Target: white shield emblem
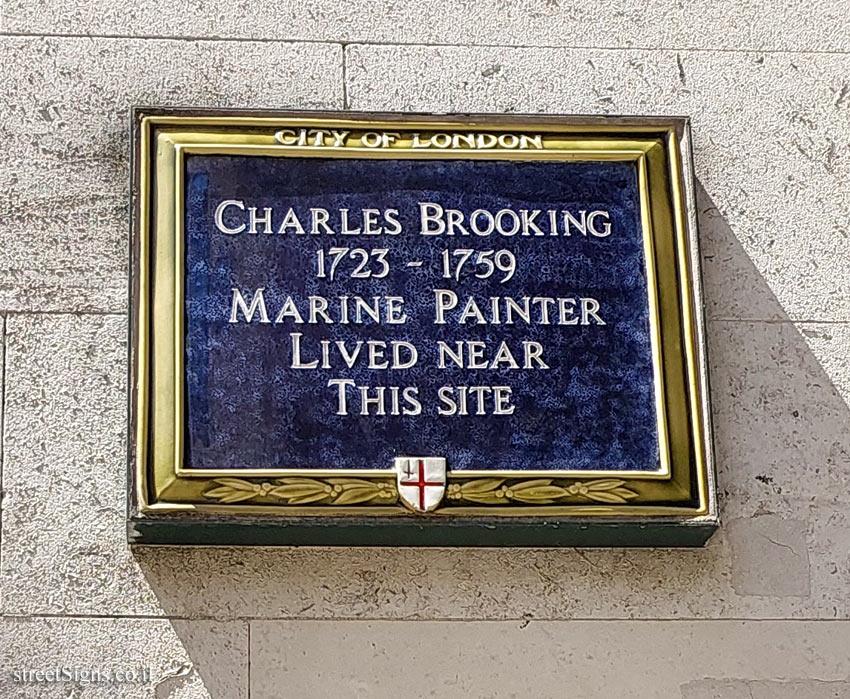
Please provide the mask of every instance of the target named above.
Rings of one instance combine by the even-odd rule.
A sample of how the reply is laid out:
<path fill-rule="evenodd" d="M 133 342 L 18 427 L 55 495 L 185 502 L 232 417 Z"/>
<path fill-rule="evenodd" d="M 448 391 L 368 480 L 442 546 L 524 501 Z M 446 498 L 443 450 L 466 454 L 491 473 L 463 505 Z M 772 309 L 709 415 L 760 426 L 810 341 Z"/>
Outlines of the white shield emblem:
<path fill-rule="evenodd" d="M 409 507 L 417 512 L 426 512 L 434 510 L 442 500 L 445 492 L 446 482 L 446 462 L 445 458 L 429 457 L 397 457 L 394 461 L 397 478 L 397 485 L 400 498 Z"/>

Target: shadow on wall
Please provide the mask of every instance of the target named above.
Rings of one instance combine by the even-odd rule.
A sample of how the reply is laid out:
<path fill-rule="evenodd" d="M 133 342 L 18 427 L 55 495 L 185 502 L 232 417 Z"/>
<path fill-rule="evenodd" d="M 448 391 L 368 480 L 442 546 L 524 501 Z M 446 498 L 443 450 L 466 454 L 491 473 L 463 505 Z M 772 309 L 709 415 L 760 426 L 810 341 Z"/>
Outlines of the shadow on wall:
<path fill-rule="evenodd" d="M 702 252 L 722 528 L 704 550 L 451 549 L 161 548 L 136 550 L 136 558 L 167 615 L 187 619 L 447 619 L 691 618 L 823 616 L 850 611 L 841 586 L 821 576 L 831 553 L 815 547 L 810 508 L 837 502 L 850 488 L 850 455 L 840 436 L 850 433 L 849 409 L 777 301 L 705 190 L 698 184 L 697 197 Z M 220 697 L 224 670 L 207 650 L 211 646 L 181 621 L 174 624 L 212 697 Z M 292 660 L 280 658 L 281 667 L 295 662 L 296 643 Z"/>

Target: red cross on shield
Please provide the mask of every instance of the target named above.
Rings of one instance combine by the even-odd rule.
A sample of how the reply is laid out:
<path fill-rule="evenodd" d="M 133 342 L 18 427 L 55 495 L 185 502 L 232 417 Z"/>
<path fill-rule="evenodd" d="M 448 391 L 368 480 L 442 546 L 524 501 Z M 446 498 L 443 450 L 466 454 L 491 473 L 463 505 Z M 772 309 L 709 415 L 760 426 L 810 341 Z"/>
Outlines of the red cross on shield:
<path fill-rule="evenodd" d="M 446 459 L 436 457 L 397 457 L 394 462 L 397 479 L 397 486 L 400 498 L 405 505 L 417 512 L 428 512 L 433 510 L 439 505 L 445 493 L 446 483 Z"/>

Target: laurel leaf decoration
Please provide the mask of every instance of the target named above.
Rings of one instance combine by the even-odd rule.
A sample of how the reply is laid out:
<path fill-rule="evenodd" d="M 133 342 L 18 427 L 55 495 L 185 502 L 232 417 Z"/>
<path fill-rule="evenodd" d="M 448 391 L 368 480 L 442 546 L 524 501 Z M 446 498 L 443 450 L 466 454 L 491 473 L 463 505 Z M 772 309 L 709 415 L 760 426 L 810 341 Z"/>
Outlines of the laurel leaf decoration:
<path fill-rule="evenodd" d="M 555 481 L 555 479 L 537 479 L 511 482 L 505 479 L 474 479 L 461 483 L 450 483 L 447 489 L 448 500 L 462 501 L 480 504 L 505 504 L 512 501 L 528 504 L 551 504 L 573 500 L 586 500 L 603 503 L 624 504 L 637 497 L 637 493 L 625 487 L 626 481 L 617 479 L 603 479 L 586 482 Z"/>
<path fill-rule="evenodd" d="M 207 498 L 221 504 L 231 504 L 256 500 L 264 500 L 287 505 L 307 505 L 336 506 L 397 503 L 399 497 L 395 483 L 387 480 L 371 480 L 356 478 L 322 478 L 289 477 L 268 481 L 255 481 L 233 478 L 221 478 L 213 481 L 215 487 L 202 493 Z M 602 479 L 584 482 L 541 478 L 522 481 L 500 478 L 473 478 L 460 482 L 449 482 L 446 489 L 448 500 L 486 505 L 504 505 L 512 502 L 533 505 L 540 505 L 586 501 L 608 504 L 626 504 L 639 495 L 625 486 L 627 481 L 619 479 Z"/>
<path fill-rule="evenodd" d="M 503 493 L 499 489 L 483 492 L 462 493 L 463 486 L 457 485 L 449 487 L 449 499 L 456 499 L 481 504 L 505 504 Z M 452 488 L 459 488 L 458 492 L 452 492 Z"/>
<path fill-rule="evenodd" d="M 273 485 L 264 483 L 262 484 L 235 478 L 222 478 L 214 481 L 219 487 L 213 489 L 205 492 L 204 495 L 210 499 L 214 499 L 223 504 L 230 504 L 250 500 L 262 495 L 266 494 L 272 489 Z"/>
<path fill-rule="evenodd" d="M 252 492 L 256 490 L 255 486 L 256 485 L 250 482 L 234 478 L 223 478 L 215 481 L 223 486 L 229 487 L 235 490 L 250 491 Z"/>
<path fill-rule="evenodd" d="M 546 504 L 555 502 L 559 498 L 563 497 L 568 494 L 566 490 L 558 486 L 550 485 L 519 489 L 507 495 L 510 499 L 522 502 Z"/>
<path fill-rule="evenodd" d="M 481 493 L 496 489 L 504 483 L 506 479 L 501 478 L 485 478 L 466 481 L 462 486 L 462 490 L 464 494 L 468 494 Z"/>
<path fill-rule="evenodd" d="M 351 505 L 372 503 L 379 504 L 394 504 L 399 498 L 394 482 L 351 478 L 329 478 L 325 479 L 297 477 L 288 477 L 272 481 L 257 482 L 233 478 L 214 479 L 213 483 L 218 486 L 202 493 L 205 497 L 223 504 L 228 504 L 257 499 L 266 499 L 289 505 L 319 504 L 324 505 Z"/>
<path fill-rule="evenodd" d="M 222 486 L 222 487 L 210 490 L 204 493 L 205 496 L 217 500 L 222 503 L 228 504 L 253 499 L 258 494 L 229 486 Z"/>
<path fill-rule="evenodd" d="M 295 499 L 320 495 L 322 499 L 329 494 L 325 491 L 325 485 L 319 482 L 315 484 L 290 484 L 278 486 L 270 491 L 274 496 L 283 499 Z"/>
<path fill-rule="evenodd" d="M 370 502 L 381 496 L 380 493 L 376 492 L 374 488 L 370 487 L 364 487 L 356 488 L 352 487 L 344 490 L 334 502 L 333 504 L 339 505 L 358 504 Z"/>

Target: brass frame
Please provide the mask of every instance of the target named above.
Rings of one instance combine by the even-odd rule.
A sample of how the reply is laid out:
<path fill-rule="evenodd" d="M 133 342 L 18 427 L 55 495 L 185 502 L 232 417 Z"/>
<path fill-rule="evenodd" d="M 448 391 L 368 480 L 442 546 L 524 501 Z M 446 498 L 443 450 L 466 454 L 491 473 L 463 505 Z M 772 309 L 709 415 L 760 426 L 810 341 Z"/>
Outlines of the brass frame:
<path fill-rule="evenodd" d="M 135 140 L 131 366 L 131 517 L 179 513 L 285 516 L 289 517 L 410 515 L 394 494 L 394 475 L 388 466 L 374 470 L 340 469 L 236 469 L 188 470 L 183 468 L 183 158 L 190 153 L 231 153 L 288 157 L 425 158 L 469 158 L 523 160 L 628 160 L 637 162 L 648 281 L 661 469 L 656 471 L 449 471 L 446 501 L 428 517 L 548 517 L 665 518 L 712 522 L 716 520 L 698 254 L 689 156 L 690 136 L 685 118 L 651 118 L 447 116 L 335 113 L 284 113 L 206 112 L 146 109 L 134 113 Z M 456 132 L 541 134 L 543 150 L 449 148 L 430 151 L 412 148 L 413 133 Z M 274 138 L 280 128 L 346 128 L 352 146 L 286 146 Z M 359 137 L 366 132 L 393 132 L 400 136 L 388 147 L 365 147 Z M 287 497 L 284 493 L 310 491 L 315 495 Z M 294 478 L 307 489 L 285 488 Z M 545 479 L 547 490 L 526 490 L 537 486 Z M 334 503 L 347 490 L 346 504 Z"/>

